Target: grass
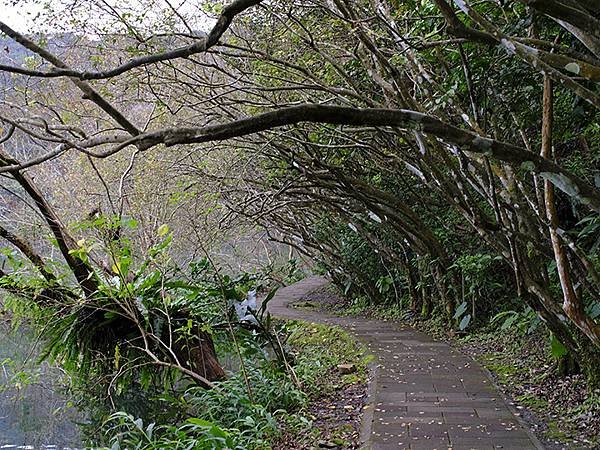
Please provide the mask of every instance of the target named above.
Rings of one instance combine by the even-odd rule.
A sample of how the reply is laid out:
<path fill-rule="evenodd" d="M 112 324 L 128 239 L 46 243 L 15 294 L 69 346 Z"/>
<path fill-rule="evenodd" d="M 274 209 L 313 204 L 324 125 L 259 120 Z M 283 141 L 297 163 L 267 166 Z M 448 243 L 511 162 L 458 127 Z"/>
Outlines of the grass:
<path fill-rule="evenodd" d="M 530 393 L 520 395 L 515 396 L 515 400 L 517 400 L 519 404 L 526 406 L 535 410 L 540 410 L 540 409 L 548 407 L 548 400 L 542 399 L 535 395 Z"/>
<path fill-rule="evenodd" d="M 558 421 L 551 421 L 547 423 L 547 429 L 543 433 L 544 437 L 550 440 L 555 441 L 566 443 L 572 442 L 574 440 L 564 431 L 564 424 L 559 425 Z"/>
<path fill-rule="evenodd" d="M 291 321 L 288 326 L 290 331 L 287 343 L 294 352 L 296 360 L 296 371 L 300 380 L 311 386 L 306 386 L 307 390 L 314 395 L 328 393 L 340 386 L 345 386 L 365 382 L 368 366 L 373 357 L 367 354 L 363 346 L 347 332 L 340 327 L 296 321 Z M 341 364 L 354 364 L 357 370 L 353 373 L 345 375 L 332 377 L 332 375 L 337 375 L 337 367 Z"/>
<path fill-rule="evenodd" d="M 302 448 L 319 448 L 319 443 L 326 442 L 343 448 L 356 437 L 357 431 L 351 420 L 356 420 L 357 411 L 362 411 L 362 404 L 350 406 L 352 402 L 352 396 L 357 392 L 363 392 L 367 377 L 369 365 L 373 358 L 357 340 L 340 327 L 296 321 L 291 321 L 286 323 L 288 337 L 286 342 L 294 356 L 294 368 L 302 387 L 308 398 L 308 404 L 295 414 L 286 416 L 284 433 L 277 447 L 281 449 Z M 355 372 L 343 375 L 336 369 L 339 364 L 353 364 L 356 368 Z M 353 409 L 354 413 L 341 412 L 346 408 Z"/>
<path fill-rule="evenodd" d="M 505 353 L 495 352 L 493 353 L 489 353 L 482 355 L 479 359 L 482 364 L 491 372 L 498 376 L 499 380 L 502 384 L 506 384 L 518 374 L 520 370 L 509 358 L 508 362 Z"/>

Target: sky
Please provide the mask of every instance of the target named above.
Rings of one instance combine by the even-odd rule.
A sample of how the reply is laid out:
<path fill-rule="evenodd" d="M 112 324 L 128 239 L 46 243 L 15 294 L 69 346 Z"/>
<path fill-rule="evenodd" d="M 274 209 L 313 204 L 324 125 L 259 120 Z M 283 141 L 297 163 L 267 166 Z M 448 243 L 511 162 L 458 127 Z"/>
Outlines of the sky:
<path fill-rule="evenodd" d="M 10 0 L 0 0 L 0 20 L 4 22 L 11 27 L 21 32 L 25 32 L 29 31 L 34 27 L 33 18 L 41 9 L 40 4 L 36 5 L 30 2 L 22 2 L 17 6 L 12 6 Z"/>
<path fill-rule="evenodd" d="M 172 16 L 172 11 L 165 5 L 174 6 L 180 14 L 187 16 L 188 23 L 192 28 L 207 31 L 213 24 L 215 19 L 209 19 L 202 10 L 203 1 L 191 0 L 169 0 L 169 2 L 141 0 L 107 0 L 102 2 L 96 2 L 97 5 L 102 4 L 120 11 L 129 11 L 144 15 L 143 23 L 152 27 L 164 22 L 165 14 Z M 0 19 L 12 28 L 22 33 L 39 32 L 47 32 L 52 30 L 52 22 L 46 22 L 39 20 L 34 20 L 39 13 L 45 11 L 44 4 L 54 5 L 52 9 L 60 7 L 60 0 L 0 0 Z M 77 17 L 96 25 L 105 24 L 103 14 L 97 15 L 91 11 L 97 12 L 97 8 L 81 8 L 68 10 Z M 64 30 L 68 23 L 68 18 L 64 17 L 66 23 L 62 23 L 60 29 Z M 152 4 L 151 9 L 146 8 L 148 3 Z M 80 6 L 85 5 L 84 1 L 79 3 Z M 179 19 L 174 20 L 180 24 Z M 141 25 L 138 21 L 135 25 Z M 219 1 L 211 0 L 215 3 Z M 19 4 L 14 5 L 15 1 Z"/>

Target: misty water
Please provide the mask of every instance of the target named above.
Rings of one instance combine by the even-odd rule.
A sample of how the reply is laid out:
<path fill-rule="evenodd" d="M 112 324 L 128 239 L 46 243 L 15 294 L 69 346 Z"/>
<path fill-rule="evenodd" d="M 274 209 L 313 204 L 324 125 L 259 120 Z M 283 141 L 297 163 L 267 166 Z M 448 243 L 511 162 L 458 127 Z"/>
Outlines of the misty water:
<path fill-rule="evenodd" d="M 37 361 L 40 347 L 34 334 L 23 326 L 16 330 L 11 329 L 9 323 L 0 316 L 0 448 L 55 449 L 76 448 L 80 446 L 80 436 L 76 422 L 78 414 L 64 394 L 64 376 L 59 368 Z"/>

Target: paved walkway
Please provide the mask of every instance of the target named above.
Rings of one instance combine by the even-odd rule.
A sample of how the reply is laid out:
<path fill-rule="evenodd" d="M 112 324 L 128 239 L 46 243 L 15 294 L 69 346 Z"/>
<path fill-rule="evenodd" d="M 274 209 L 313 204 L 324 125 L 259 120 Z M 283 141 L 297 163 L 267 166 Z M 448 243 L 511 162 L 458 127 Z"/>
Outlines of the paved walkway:
<path fill-rule="evenodd" d="M 324 286 L 328 282 L 322 278 L 312 277 L 280 290 L 269 304 L 270 313 L 279 317 L 340 325 L 348 329 L 364 343 L 377 358 L 377 364 L 369 389 L 369 401 L 363 419 L 363 448 L 375 450 L 407 449 L 418 450 L 488 450 L 492 449 L 529 450 L 544 449 L 509 409 L 487 376 L 474 360 L 442 342 L 437 342 L 425 334 L 398 323 L 366 319 L 338 317 L 315 311 L 288 308 L 288 304 L 296 302 L 310 292 Z"/>

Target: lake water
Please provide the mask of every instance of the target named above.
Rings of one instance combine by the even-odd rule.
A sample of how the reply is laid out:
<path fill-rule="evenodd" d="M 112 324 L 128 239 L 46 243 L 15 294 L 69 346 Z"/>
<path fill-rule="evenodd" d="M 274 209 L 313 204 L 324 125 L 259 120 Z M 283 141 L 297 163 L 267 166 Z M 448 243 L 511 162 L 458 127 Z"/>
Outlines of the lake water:
<path fill-rule="evenodd" d="M 75 409 L 70 406 L 68 400 L 62 392 L 64 377 L 61 370 L 46 363 L 38 364 L 36 360 L 39 352 L 35 337 L 32 332 L 23 327 L 15 331 L 0 316 L 0 449 L 9 449 L 13 448 L 58 450 L 67 448 L 71 449 L 81 447 L 81 440 L 76 421 L 79 415 Z"/>

